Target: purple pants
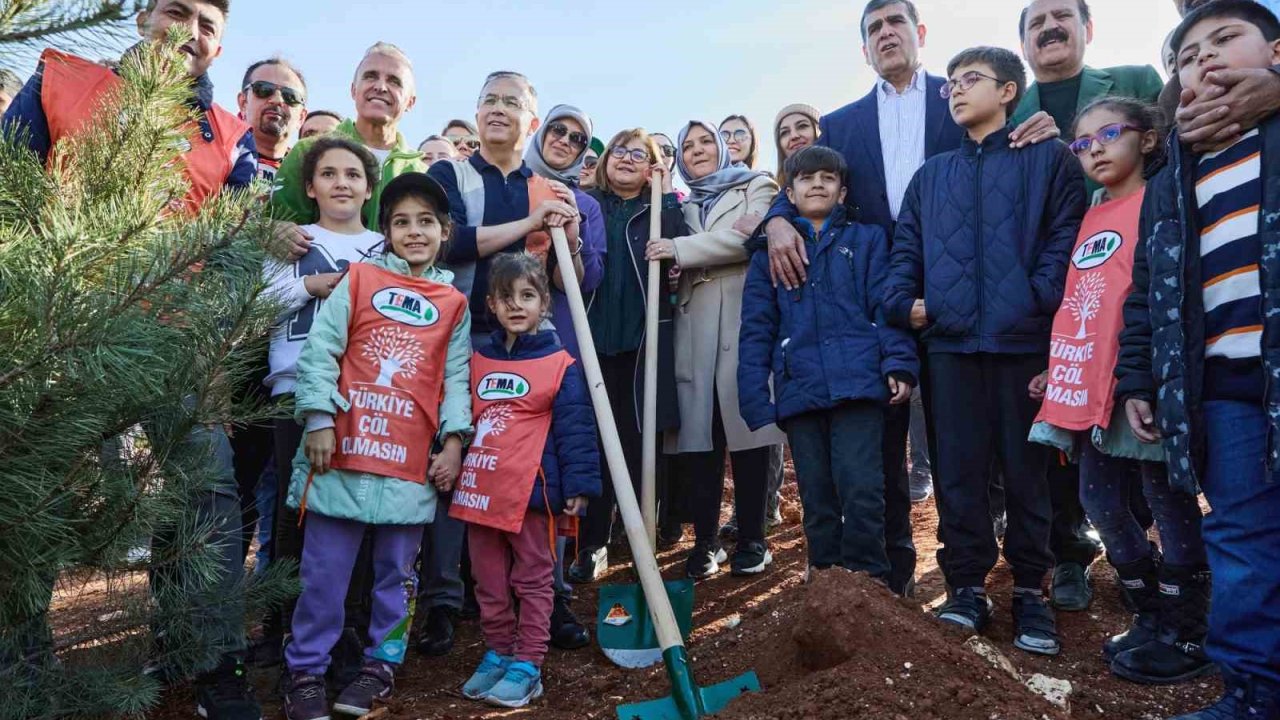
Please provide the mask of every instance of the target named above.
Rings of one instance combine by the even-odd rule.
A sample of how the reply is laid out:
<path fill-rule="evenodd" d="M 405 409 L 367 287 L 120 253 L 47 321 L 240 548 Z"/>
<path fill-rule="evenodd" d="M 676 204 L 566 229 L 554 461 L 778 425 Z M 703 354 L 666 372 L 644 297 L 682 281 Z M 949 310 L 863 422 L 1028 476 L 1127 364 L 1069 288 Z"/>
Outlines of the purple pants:
<path fill-rule="evenodd" d="M 342 631 L 344 623 L 344 604 L 356 557 L 368 525 L 354 521 L 331 518 L 312 512 L 307 515 L 300 573 L 302 589 L 292 620 L 292 641 L 286 646 L 285 659 L 290 671 L 324 674 L 330 662 L 330 654 Z M 373 529 L 373 601 L 366 657 L 394 664 L 403 663 L 413 617 L 417 586 L 414 564 L 423 533 L 423 525 L 375 525 Z"/>

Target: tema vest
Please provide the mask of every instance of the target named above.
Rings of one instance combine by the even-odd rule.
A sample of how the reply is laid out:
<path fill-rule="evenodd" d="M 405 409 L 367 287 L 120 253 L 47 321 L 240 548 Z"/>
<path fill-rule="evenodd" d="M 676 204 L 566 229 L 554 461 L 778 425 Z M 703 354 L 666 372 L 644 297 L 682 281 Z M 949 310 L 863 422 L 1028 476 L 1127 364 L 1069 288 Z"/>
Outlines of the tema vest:
<path fill-rule="evenodd" d="M 348 270 L 350 313 L 347 348 L 341 359 L 338 389 L 342 406 L 335 419 L 336 449 L 331 463 L 334 468 L 369 473 L 424 484 L 432 444 L 439 428 L 439 407 L 443 393 L 444 373 L 450 338 L 467 306 L 466 298 L 450 286 L 394 273 L 369 264 L 355 263 Z"/>
<path fill-rule="evenodd" d="M 474 353 L 471 364 L 475 437 L 465 459 L 450 511 L 450 517 L 512 533 L 520 533 L 536 477 L 541 471 L 541 461 L 552 419 L 552 409 L 564 375 L 574 361 L 567 351 L 561 350 L 541 358 L 524 360 L 498 360 Z"/>
<path fill-rule="evenodd" d="M 62 139 L 89 129 L 93 120 L 104 111 L 104 104 L 123 81 L 110 69 L 76 56 L 49 49 L 42 54 L 43 74 L 41 101 L 48 125 L 51 149 L 49 164 L 54 165 L 59 143 Z M 238 142 L 250 128 L 246 123 L 215 104 L 206 114 L 210 133 L 202 133 L 198 125 L 192 125 L 188 140 L 190 146 L 183 156 L 185 173 L 190 185 L 183 202 L 185 212 L 195 214 L 204 202 L 218 193 L 233 169 L 238 153 Z"/>

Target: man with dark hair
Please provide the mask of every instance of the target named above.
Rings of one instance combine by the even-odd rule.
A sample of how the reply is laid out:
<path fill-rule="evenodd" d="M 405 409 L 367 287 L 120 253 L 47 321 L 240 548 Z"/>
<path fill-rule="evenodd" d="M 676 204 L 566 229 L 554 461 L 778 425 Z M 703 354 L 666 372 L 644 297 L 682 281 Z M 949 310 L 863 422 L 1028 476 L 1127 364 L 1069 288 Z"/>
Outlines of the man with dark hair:
<path fill-rule="evenodd" d="M 14 73 L 7 69 L 0 69 L 0 116 L 4 116 L 3 115 L 15 96 L 19 93 L 23 85 L 20 78 Z"/>
<path fill-rule="evenodd" d="M 309 110 L 306 118 L 302 123 L 299 132 L 299 140 L 302 140 L 334 131 L 345 119 L 336 112 L 329 110 Z"/>
<path fill-rule="evenodd" d="M 287 61 L 278 56 L 253 63 L 245 72 L 237 99 L 241 117 L 252 125 L 258 156 L 258 170 L 260 178 L 273 182 L 282 161 L 290 147 L 292 138 L 306 119 L 306 83 L 300 71 Z"/>
<path fill-rule="evenodd" d="M 449 139 L 455 146 L 460 157 L 467 160 L 479 147 L 480 142 L 477 129 L 474 125 L 464 119 L 453 119 L 448 122 L 440 134 Z"/>

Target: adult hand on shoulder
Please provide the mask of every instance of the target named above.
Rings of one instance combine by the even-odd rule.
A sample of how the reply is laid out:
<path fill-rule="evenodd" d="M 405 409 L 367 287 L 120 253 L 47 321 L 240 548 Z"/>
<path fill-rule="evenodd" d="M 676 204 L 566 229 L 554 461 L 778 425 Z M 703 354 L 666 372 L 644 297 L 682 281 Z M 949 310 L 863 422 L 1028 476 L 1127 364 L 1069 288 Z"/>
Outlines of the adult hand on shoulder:
<path fill-rule="evenodd" d="M 277 221 L 274 225 L 274 237 L 281 253 L 285 255 L 288 261 L 295 262 L 308 252 L 314 238 L 295 223 L 284 221 Z"/>
<path fill-rule="evenodd" d="M 732 229 L 749 238 L 755 233 L 764 217 L 758 213 L 751 213 L 741 216 L 734 224 Z"/>
<path fill-rule="evenodd" d="M 303 282 L 308 293 L 312 296 L 321 299 L 327 299 L 341 279 L 343 275 L 342 273 L 322 273 L 320 274 L 308 275 L 304 277 Z"/>
<path fill-rule="evenodd" d="M 1010 143 L 1012 147 L 1020 148 L 1060 137 L 1061 133 L 1053 118 L 1046 111 L 1039 111 L 1026 120 L 1010 133 Z"/>
<path fill-rule="evenodd" d="M 307 433 L 304 445 L 304 452 L 314 472 L 320 474 L 327 472 L 330 468 L 331 459 L 336 447 L 336 436 L 333 428 L 323 428 Z"/>
<path fill-rule="evenodd" d="M 803 285 L 807 279 L 807 267 L 809 263 L 803 237 L 799 233 L 785 218 L 775 217 L 766 224 L 765 229 L 768 242 L 768 250 L 771 278 L 775 287 L 780 283 L 788 290 L 793 290 Z"/>
<path fill-rule="evenodd" d="M 1280 109 L 1280 75 L 1269 69 L 1248 68 L 1217 70 L 1208 74 L 1205 79 L 1210 85 L 1199 97 L 1190 89 L 1183 90 L 1175 117 L 1180 140 L 1198 153 L 1220 149 L 1232 143 L 1244 132 L 1257 126 L 1260 121 Z"/>
<path fill-rule="evenodd" d="M 589 501 L 589 498 L 579 496 L 566 499 L 565 505 L 565 514 L 573 516 L 581 517 L 585 516 Z"/>
<path fill-rule="evenodd" d="M 1048 372 L 1044 371 L 1033 378 L 1029 383 L 1028 390 L 1031 399 L 1037 401 L 1043 401 L 1046 393 L 1048 381 Z"/>
<path fill-rule="evenodd" d="M 1143 443 L 1152 444 L 1159 442 L 1161 438 L 1161 434 L 1155 423 L 1151 404 L 1149 401 L 1139 398 L 1128 398 L 1125 403 L 1125 409 L 1126 417 L 1135 436 Z"/>
<path fill-rule="evenodd" d="M 891 376 L 888 379 L 888 384 L 891 395 L 890 400 L 890 405 L 899 405 L 910 401 L 911 395 L 913 388 L 911 384 L 896 379 Z"/>
<path fill-rule="evenodd" d="M 910 315 L 910 324 L 912 329 L 917 330 L 923 329 L 928 325 L 927 308 L 923 299 L 917 299 L 913 304 Z"/>

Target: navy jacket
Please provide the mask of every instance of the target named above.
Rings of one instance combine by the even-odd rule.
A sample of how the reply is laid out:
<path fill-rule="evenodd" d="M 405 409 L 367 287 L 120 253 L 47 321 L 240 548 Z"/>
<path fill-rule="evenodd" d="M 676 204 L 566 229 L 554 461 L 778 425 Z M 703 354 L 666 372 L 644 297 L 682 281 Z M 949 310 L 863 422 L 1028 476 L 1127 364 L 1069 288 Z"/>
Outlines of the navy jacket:
<path fill-rule="evenodd" d="M 810 263 L 807 284 L 794 291 L 772 286 L 767 251 L 762 238 L 747 242 L 752 255 L 745 285 L 739 343 L 738 390 L 741 415 L 752 430 L 811 411 L 830 409 L 845 401 L 862 400 L 885 402 L 889 397 L 886 377 L 893 372 L 914 385 L 919 372 L 914 340 L 904 331 L 887 326 L 880 305 L 888 260 L 887 238 L 882 228 L 847 221 L 844 209 L 837 207 L 820 234 L 801 218 L 796 227 L 808 238 Z"/>
<path fill-rule="evenodd" d="M 914 300 L 924 298 L 929 323 L 921 335 L 930 352 L 1027 354 L 1048 352 L 1052 319 L 1062 299 L 1067 262 L 1086 209 L 1083 171 L 1064 143 L 1055 140 L 1020 149 L 1009 148 L 1009 126 L 976 143 L 966 136 L 960 149 L 928 159 L 910 183 L 895 230 L 889 279 L 886 283 L 885 313 L 890 323 L 907 329 Z"/>
<path fill-rule="evenodd" d="M 887 194 L 884 164 L 879 128 L 877 90 L 873 87 L 870 93 L 858 100 L 822 117 L 819 122 L 820 135 L 816 144 L 832 148 L 841 153 L 849 167 L 847 206 L 855 211 L 854 217 L 858 222 L 881 226 L 892 241 L 894 223 Z M 946 79 L 926 74 L 925 158 L 959 148 L 964 132 L 951 117 L 948 101 L 940 97 L 940 90 Z M 780 191 L 765 221 L 778 216 L 793 218 L 796 211 L 784 193 Z"/>
<path fill-rule="evenodd" d="M 1155 401 L 1155 417 L 1162 435 L 1171 485 L 1189 493 L 1198 493 L 1207 450 L 1203 419 L 1205 352 L 1203 281 L 1201 276 L 1200 229 L 1197 222 L 1194 174 L 1197 157 L 1181 145 L 1175 133 L 1169 140 L 1169 163 L 1148 183 L 1140 220 L 1140 235 L 1144 244 L 1134 255 L 1133 288 L 1124 305 L 1125 329 L 1121 332 L 1116 391 L 1117 398 L 1139 397 Z M 1280 117 L 1272 116 L 1260 126 L 1263 141 L 1262 170 L 1263 197 L 1259 218 L 1262 253 L 1259 268 L 1263 316 L 1262 361 L 1266 379 L 1266 407 L 1269 419 L 1268 464 L 1272 472 L 1280 470 L 1280 182 L 1280 156 L 1264 149 L 1280 147 Z"/>
<path fill-rule="evenodd" d="M 557 514 L 563 511 L 566 498 L 581 496 L 595 498 L 601 496 L 602 486 L 599 450 L 597 445 L 596 422 L 583 370 L 576 362 L 566 370 L 552 409 L 552 422 L 542 455 L 542 475 L 535 479 L 529 503 L 531 509 L 544 512 L 548 509 L 544 497 L 542 476 L 546 481 L 546 499 L 550 501 L 550 512 Z M 487 358 L 506 360 L 526 360 L 545 357 L 564 348 L 557 334 L 549 329 L 518 337 L 509 353 L 505 346 L 505 331 L 497 330 L 492 333 L 490 342 L 477 351 Z"/>

